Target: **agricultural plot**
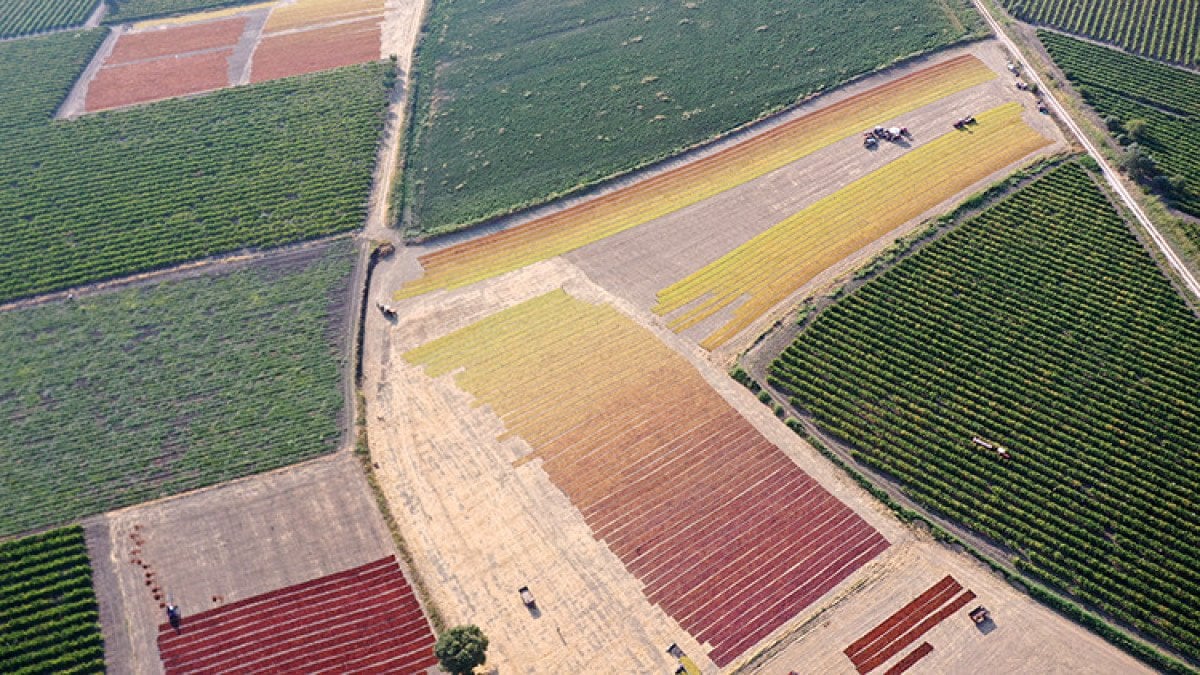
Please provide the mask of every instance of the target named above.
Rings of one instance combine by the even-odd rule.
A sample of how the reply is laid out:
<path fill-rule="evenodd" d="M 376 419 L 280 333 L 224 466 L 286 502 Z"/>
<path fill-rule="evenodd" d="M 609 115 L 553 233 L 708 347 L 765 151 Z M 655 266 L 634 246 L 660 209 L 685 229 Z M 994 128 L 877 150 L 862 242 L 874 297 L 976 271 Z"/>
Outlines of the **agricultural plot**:
<path fill-rule="evenodd" d="M 221 92 L 195 100 L 185 100 L 56 123 L 49 118 L 101 37 L 97 31 L 0 43 L 0 279 L 0 302 L 248 247 L 269 247 L 354 229 L 363 222 L 388 88 L 388 67 L 374 64 Z"/>
<path fill-rule="evenodd" d="M 1088 103 L 1102 116 L 1111 118 L 1123 128 L 1133 128 L 1133 133 L 1121 133 L 1126 142 L 1136 142 L 1156 163 L 1157 167 L 1141 179 L 1166 193 L 1172 204 L 1189 215 L 1200 216 L 1200 140 L 1196 136 L 1196 129 L 1200 127 L 1200 74 L 1167 66 L 1050 32 L 1040 31 L 1039 37 L 1054 60 Z M 1192 239 L 1200 245 L 1200 229 L 1192 227 Z"/>
<path fill-rule="evenodd" d="M 0 313 L 0 349 L 9 367 L 0 372 L 0 414 L 5 420 L 0 435 L 0 537 L 293 463 L 331 451 L 337 442 L 343 402 L 339 387 L 341 318 L 353 256 L 347 242 L 310 249 L 219 276 L 203 276 Z"/>
<path fill-rule="evenodd" d="M 83 24 L 98 5 L 97 0 L 0 0 L 0 39 L 30 35 L 46 31 L 71 27 Z"/>
<path fill-rule="evenodd" d="M 708 657 L 723 667 L 794 617 L 888 547 L 882 535 L 803 471 L 714 392 L 690 364 L 613 307 L 577 300 L 560 289 L 512 307 L 408 352 L 404 357 L 436 379 L 452 373 L 457 386 L 496 412 L 510 434 L 525 441 L 533 452 L 516 460 L 518 466 L 534 461 L 568 497 L 594 533 L 644 585 L 643 593 L 700 642 L 712 645 Z"/>
<path fill-rule="evenodd" d="M 727 342 L 826 268 L 990 175 L 1050 143 L 1048 139 L 1023 122 L 1021 105 L 1010 103 L 978 115 L 978 124 L 963 130 L 953 130 L 938 139 L 912 151 L 786 219 L 726 255 L 661 291 L 654 312 L 669 317 L 669 325 L 676 331 L 686 330 L 730 307 L 733 315 L 700 342 L 701 346 L 711 350 Z"/>
<path fill-rule="evenodd" d="M 1045 0 L 1004 0 L 1004 5 L 1017 17 L 1025 21 L 1051 26 L 1113 44 L 1131 52 L 1153 58 L 1190 66 L 1200 65 L 1200 0 Z"/>
<path fill-rule="evenodd" d="M 223 10 L 137 24 L 119 33 L 111 52 L 98 55 L 99 67 L 92 79 L 81 81 L 76 90 L 87 94 L 81 112 L 94 112 L 216 90 L 241 84 L 262 82 L 379 60 L 382 48 L 383 0 L 282 0 L 274 3 L 249 6 L 240 11 Z"/>
<path fill-rule="evenodd" d="M 125 23 L 154 17 L 171 16 L 236 5 L 248 5 L 252 0 L 241 2 L 234 0 L 109 0 L 110 10 L 104 18 L 104 23 L 109 24 Z"/>
<path fill-rule="evenodd" d="M 77 526 L 0 543 L 0 641 L 0 671 L 12 674 L 52 672 L 105 673 L 104 654 L 90 564 L 82 530 Z"/>
<path fill-rule="evenodd" d="M 528 0 L 497 5 L 440 1 L 433 3 L 428 21 L 430 40 L 423 42 L 419 56 L 420 82 L 401 198 L 408 235 L 445 232 L 537 204 L 671 155 L 880 66 L 981 33 L 980 18 L 962 1 L 918 0 L 822 3 L 819 7 L 775 0 L 736 3 L 669 3 L 651 6 L 635 0 L 548 6 L 543 2 Z"/>
<path fill-rule="evenodd" d="M 433 653 L 434 637 L 421 608 L 394 557 L 388 558 L 189 616 L 181 633 L 165 622 L 159 628 L 158 642 L 166 674 L 207 672 L 218 673 L 273 671 L 319 673 L 354 672 L 421 673 L 438 663 Z"/>
<path fill-rule="evenodd" d="M 1200 592 L 1195 566 L 1200 528 L 1187 505 L 1197 499 L 1194 449 L 1200 446 L 1200 322 L 1169 284 L 1082 167 L 1068 163 L 937 240 L 822 314 L 772 366 L 771 382 L 827 430 L 852 445 L 861 460 L 895 477 L 913 498 L 1011 548 L 1021 568 L 1060 587 L 1096 609 L 1193 658 L 1200 654 L 1200 638 L 1191 614 Z M 1012 459 L 1000 458 L 997 445 Z"/>
<path fill-rule="evenodd" d="M 399 294 L 406 298 L 437 289 L 453 289 L 520 268 L 531 263 L 557 256 L 694 204 L 766 174 L 869 127 L 994 78 L 995 74 L 974 56 L 963 55 L 874 88 L 791 121 L 737 145 L 614 192 L 522 225 L 420 256 L 424 277 L 405 286 Z"/>

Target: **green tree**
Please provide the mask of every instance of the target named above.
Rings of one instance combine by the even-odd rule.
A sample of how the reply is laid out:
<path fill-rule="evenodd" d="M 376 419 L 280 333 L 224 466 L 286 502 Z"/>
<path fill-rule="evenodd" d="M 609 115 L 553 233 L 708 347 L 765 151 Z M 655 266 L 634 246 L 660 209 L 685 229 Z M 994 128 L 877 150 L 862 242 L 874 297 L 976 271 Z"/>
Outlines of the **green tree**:
<path fill-rule="evenodd" d="M 451 628 L 440 635 L 434 650 L 442 668 L 453 675 L 468 675 L 476 667 L 485 663 L 488 640 L 479 627 L 472 625 L 465 625 Z"/>
<path fill-rule="evenodd" d="M 1141 144 L 1145 143 L 1148 137 L 1148 122 L 1142 118 L 1131 119 L 1124 123 L 1124 127 L 1127 135 L 1133 142 Z"/>

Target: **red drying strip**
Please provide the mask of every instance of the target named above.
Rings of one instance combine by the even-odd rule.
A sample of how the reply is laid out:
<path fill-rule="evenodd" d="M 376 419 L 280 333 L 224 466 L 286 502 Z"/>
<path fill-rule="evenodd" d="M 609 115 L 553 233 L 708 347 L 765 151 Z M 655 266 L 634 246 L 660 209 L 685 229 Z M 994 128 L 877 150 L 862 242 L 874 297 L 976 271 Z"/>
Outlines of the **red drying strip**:
<path fill-rule="evenodd" d="M 880 666 L 935 626 L 976 598 L 974 593 L 968 590 L 956 598 L 950 603 L 925 619 L 919 624 L 898 638 L 885 648 L 874 656 L 856 665 L 861 673 L 866 673 Z"/>
<path fill-rule="evenodd" d="M 923 642 L 917 649 L 910 653 L 885 672 L 885 675 L 900 675 L 905 672 L 915 664 L 933 651 L 933 646 L 927 642 Z"/>
<path fill-rule="evenodd" d="M 882 639 L 893 637 L 914 625 L 923 617 L 938 607 L 963 588 L 952 576 L 948 575 L 912 601 L 893 614 L 880 624 L 846 648 L 843 652 L 857 665 L 871 648 L 882 646 L 875 644 Z M 892 640 L 886 639 L 884 644 Z"/>

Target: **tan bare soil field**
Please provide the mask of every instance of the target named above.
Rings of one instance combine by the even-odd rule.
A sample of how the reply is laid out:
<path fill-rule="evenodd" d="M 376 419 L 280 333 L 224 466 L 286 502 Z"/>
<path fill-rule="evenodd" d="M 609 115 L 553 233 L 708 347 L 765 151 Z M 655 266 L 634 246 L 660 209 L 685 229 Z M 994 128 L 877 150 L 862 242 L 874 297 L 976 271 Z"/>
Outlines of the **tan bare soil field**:
<path fill-rule="evenodd" d="M 162 673 L 156 642 L 159 624 L 165 621 L 164 603 L 169 599 L 181 608 L 184 617 L 225 604 L 343 570 L 396 554 L 389 534 L 355 458 L 345 451 L 325 458 L 199 492 L 118 511 L 91 519 L 85 526 L 94 572 L 109 671 L 115 673 Z"/>
<path fill-rule="evenodd" d="M 658 316 L 597 286 L 565 259 L 553 259 L 467 288 L 392 302 L 391 292 L 420 273 L 413 249 L 403 249 L 378 267 L 370 301 L 394 304 L 399 318 L 388 322 L 376 310 L 368 313 L 364 382 L 372 454 L 383 486 L 420 574 L 448 623 L 477 622 L 491 638 L 488 663 L 493 672 L 670 672 L 677 664 L 662 650 L 676 642 L 709 673 L 719 671 L 696 642 L 660 609 L 645 600 L 641 586 L 606 546 L 595 540 L 583 519 L 536 462 L 517 463 L 531 448 L 520 438 L 506 437 L 503 421 L 454 385 L 453 374 L 434 379 L 403 359 L 403 353 L 502 310 L 561 287 L 579 299 L 612 304 L 689 360 L 713 388 L 802 469 L 886 536 L 892 547 L 735 661 L 726 671 L 833 673 L 855 671 L 841 650 L 947 573 L 953 575 L 995 613 L 997 629 L 985 636 L 977 631 L 962 609 L 923 637 L 936 647 L 912 672 L 960 672 L 983 663 L 996 672 L 1144 672 L 1130 657 L 1021 594 L 965 554 L 956 553 L 905 526 L 786 427 L 747 391 L 710 363 L 706 353 L 689 340 L 667 330 Z M 533 590 L 542 609 L 536 616 L 522 605 L 515 590 L 525 584 Z"/>

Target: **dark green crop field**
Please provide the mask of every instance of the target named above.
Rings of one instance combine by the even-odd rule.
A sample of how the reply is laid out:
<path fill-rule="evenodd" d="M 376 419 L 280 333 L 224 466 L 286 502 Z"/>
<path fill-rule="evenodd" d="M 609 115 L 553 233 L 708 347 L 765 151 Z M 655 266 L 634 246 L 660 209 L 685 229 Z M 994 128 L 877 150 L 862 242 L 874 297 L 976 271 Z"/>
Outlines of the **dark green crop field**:
<path fill-rule="evenodd" d="M 647 3 L 636 0 L 548 3 L 531 0 L 435 0 L 419 51 L 414 135 L 410 140 L 402 201 L 408 235 L 441 232 L 529 206 L 674 154 L 805 97 L 909 55 L 934 49 L 982 32 L 980 17 L 962 0 L 774 0 Z"/>
<path fill-rule="evenodd" d="M 1192 313 L 1083 168 L 1068 163 L 923 248 L 822 313 L 772 365 L 770 380 L 823 428 L 851 445 L 857 458 L 895 478 L 914 499 L 1009 547 L 1019 555 L 1017 565 L 1193 659 L 1200 656 L 1200 627 L 1194 609 L 1200 600 L 1200 526 L 1195 506 L 1200 500 L 1200 319 Z M 987 444 L 1007 449 L 1008 461 Z"/>
<path fill-rule="evenodd" d="M 1200 0 L 1002 0 L 1004 5 L 1017 17 L 1023 20 L 1053 27 L 1113 44 L 1134 53 L 1157 59 L 1193 66 L 1200 64 Z"/>
<path fill-rule="evenodd" d="M 66 28 L 83 24 L 98 5 L 98 0 L 0 0 L 0 38 L 30 35 L 49 30 Z"/>
<path fill-rule="evenodd" d="M 339 436 L 342 309 L 346 304 L 353 253 L 348 241 L 266 260 L 223 276 L 202 276 L 0 313 L 0 420 L 0 537 L 309 459 L 335 449 Z"/>
<path fill-rule="evenodd" d="M 110 0 L 110 10 L 103 22 L 110 24 L 129 22 L 146 18 L 182 14 L 235 5 L 251 4 L 259 0 Z"/>
<path fill-rule="evenodd" d="M 50 118 L 101 39 L 101 30 L 0 42 L 0 301 L 83 284 L 246 247 L 268 247 L 357 228 L 363 223 L 391 74 L 389 64 L 375 63 L 222 91 L 188 100 L 177 100 L 57 122 Z"/>
<path fill-rule="evenodd" d="M 104 654 L 97 603 L 92 584 L 91 569 L 82 529 L 76 526 L 11 541 L 0 543 L 0 671 L 9 675 L 32 675 L 42 673 L 105 673 Z"/>
<path fill-rule="evenodd" d="M 1040 31 L 1039 37 L 1053 58 L 1082 96 L 1101 116 L 1111 118 L 1125 143 L 1136 143 L 1156 162 L 1148 182 L 1159 184 L 1174 206 L 1187 213 L 1200 217 L 1200 113 L 1200 74 L 1164 65 L 1047 31 Z M 1200 246 L 1200 228 L 1192 227 L 1190 233 L 1194 242 Z"/>

